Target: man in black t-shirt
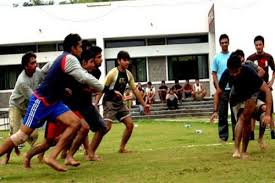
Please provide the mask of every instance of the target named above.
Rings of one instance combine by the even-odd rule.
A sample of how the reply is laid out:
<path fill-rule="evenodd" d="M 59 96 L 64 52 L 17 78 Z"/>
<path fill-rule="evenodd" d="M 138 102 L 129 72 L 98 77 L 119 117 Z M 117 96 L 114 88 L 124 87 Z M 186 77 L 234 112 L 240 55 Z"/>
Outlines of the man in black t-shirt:
<path fill-rule="evenodd" d="M 219 82 L 219 88 L 216 92 L 214 98 L 214 111 L 211 117 L 210 121 L 212 122 L 217 116 L 218 105 L 219 101 L 219 97 L 225 88 L 228 83 L 233 86 L 234 86 L 235 94 L 231 94 L 230 98 L 235 117 L 237 121 L 235 132 L 235 149 L 233 155 L 234 158 L 247 158 L 247 153 L 246 153 L 250 135 L 251 129 L 251 119 L 255 113 L 260 119 L 261 125 L 265 125 L 270 123 L 271 121 L 270 113 L 271 109 L 271 103 L 272 97 L 271 92 L 268 86 L 257 74 L 252 68 L 241 64 L 240 58 L 235 55 L 231 55 L 227 63 L 227 68 L 224 72 Z M 258 99 L 255 95 L 259 91 L 264 92 L 266 97 L 265 102 L 266 100 L 265 107 L 263 102 Z M 240 145 L 242 139 L 242 151 L 240 151 Z M 259 143 L 264 147 L 264 143 L 263 141 Z"/>
<path fill-rule="evenodd" d="M 166 97 L 168 88 L 167 85 L 166 86 L 164 79 L 162 82 L 161 80 L 161 85 L 158 90 L 159 96 L 160 99 L 162 103 L 165 103 L 166 101 Z"/>

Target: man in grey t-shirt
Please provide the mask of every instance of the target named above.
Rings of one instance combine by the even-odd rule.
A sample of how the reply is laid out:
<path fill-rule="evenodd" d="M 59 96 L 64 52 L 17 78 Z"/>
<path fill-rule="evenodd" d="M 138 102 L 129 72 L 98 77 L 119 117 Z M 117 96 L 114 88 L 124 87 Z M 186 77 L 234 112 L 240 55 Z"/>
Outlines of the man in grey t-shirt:
<path fill-rule="evenodd" d="M 17 79 L 14 89 L 10 97 L 9 104 L 10 109 L 9 110 L 10 131 L 10 135 L 11 135 L 17 132 L 20 128 L 22 120 L 26 112 L 27 105 L 30 97 L 35 89 L 39 86 L 40 82 L 43 80 L 43 75 L 40 70 L 37 66 L 36 55 L 32 52 L 27 52 L 27 53 L 23 55 L 21 63 L 24 69 L 20 74 Z M 38 133 L 36 129 L 29 138 L 28 141 L 30 145 L 33 145 L 36 141 L 38 137 Z M 6 157 L 3 161 L 2 164 L 7 164 L 9 160 L 11 151 L 7 153 Z M 19 154 L 20 153 L 17 148 L 15 153 Z"/>

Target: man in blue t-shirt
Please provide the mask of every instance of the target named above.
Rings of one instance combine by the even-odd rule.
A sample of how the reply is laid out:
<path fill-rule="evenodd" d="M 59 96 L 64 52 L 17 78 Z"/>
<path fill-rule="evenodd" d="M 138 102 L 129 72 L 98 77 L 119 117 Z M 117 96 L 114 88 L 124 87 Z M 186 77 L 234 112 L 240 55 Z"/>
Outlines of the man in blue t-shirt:
<path fill-rule="evenodd" d="M 222 75 L 219 83 L 219 87 L 216 92 L 214 98 L 214 111 L 211 117 L 212 122 L 217 115 L 218 105 L 222 94 L 225 90 L 228 83 L 234 87 L 234 94 L 235 95 L 231 94 L 230 98 L 235 117 L 237 121 L 235 132 L 235 149 L 233 154 L 233 158 L 247 158 L 247 147 L 249 142 L 249 138 L 251 131 L 251 119 L 255 117 L 259 118 L 261 125 L 265 126 L 267 124 L 271 124 L 271 118 L 270 116 L 272 96 L 271 92 L 268 86 L 257 74 L 251 67 L 246 65 L 242 65 L 240 58 L 234 54 L 228 59 L 227 68 Z M 265 93 L 265 99 L 266 103 L 259 100 L 257 95 L 259 91 Z M 240 149 L 240 145 L 242 139 L 242 152 Z"/>
<path fill-rule="evenodd" d="M 227 61 L 230 55 L 230 53 L 228 50 L 229 43 L 229 39 L 228 35 L 224 34 L 222 34 L 219 39 L 219 41 L 221 48 L 221 52 L 215 55 L 212 65 L 212 74 L 215 88 L 218 90 L 219 88 L 219 84 L 218 84 L 222 74 L 226 70 L 227 66 Z M 220 97 L 219 107 L 219 111 L 218 129 L 219 137 L 222 142 L 224 142 L 228 140 L 228 107 L 230 90 L 229 86 L 227 86 Z M 233 140 L 234 140 L 234 131 L 236 122 L 233 116 L 232 110 L 230 107 L 231 111 L 231 116 Z"/>

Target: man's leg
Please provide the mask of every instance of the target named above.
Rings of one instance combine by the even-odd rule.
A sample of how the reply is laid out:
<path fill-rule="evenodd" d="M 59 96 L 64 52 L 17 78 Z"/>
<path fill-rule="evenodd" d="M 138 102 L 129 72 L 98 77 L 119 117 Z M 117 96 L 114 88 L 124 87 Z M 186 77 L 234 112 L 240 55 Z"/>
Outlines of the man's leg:
<path fill-rule="evenodd" d="M 231 106 L 230 105 L 231 115 L 231 119 L 232 133 L 232 139 L 234 142 L 235 136 L 235 130 L 236 126 L 235 128 L 237 122 L 235 117 L 234 116 L 234 112 Z"/>
<path fill-rule="evenodd" d="M 33 129 L 29 128 L 22 124 L 19 131 L 14 134 L 6 139 L 0 148 L 0 157 L 6 153 L 10 151 L 16 146 L 25 142 L 27 142 L 26 141 L 28 137 L 33 131 Z"/>
<path fill-rule="evenodd" d="M 252 99 L 250 99 L 245 102 L 244 110 L 242 114 L 243 122 L 244 120 L 243 136 L 242 153 L 242 158 L 246 158 L 248 157 L 247 152 L 247 148 L 249 143 L 249 139 L 251 130 L 251 123 L 252 115 L 255 111 L 256 107 L 256 101 Z"/>
<path fill-rule="evenodd" d="M 30 165 L 32 157 L 38 154 L 40 154 L 42 157 L 43 159 L 44 153 L 44 152 L 48 150 L 51 147 L 55 145 L 55 142 L 53 140 L 45 139 L 43 143 L 39 144 L 32 148 L 26 153 L 23 155 L 23 159 L 24 167 L 27 168 L 31 168 L 31 163 Z"/>
<path fill-rule="evenodd" d="M 20 128 L 23 114 L 22 115 L 22 111 L 18 108 L 14 106 L 11 106 L 9 110 L 9 114 L 10 130 L 10 136 L 17 132 Z M 0 163 L 2 164 L 8 164 L 12 150 L 13 150 L 13 148 L 7 152 L 6 155 L 5 159 Z M 20 151 L 19 151 L 15 154 L 20 154 Z M 19 150 L 16 146 L 15 148 L 17 148 L 16 151 Z"/>
<path fill-rule="evenodd" d="M 242 137 L 244 123 L 243 118 L 240 117 L 238 120 L 238 121 L 235 127 L 235 135 L 234 148 L 235 146 L 234 152 L 232 156 L 234 158 L 239 158 L 241 157 L 240 146 L 241 141 Z"/>
<path fill-rule="evenodd" d="M 44 158 L 45 163 L 52 167 L 53 168 L 58 171 L 66 171 L 67 169 L 63 166 L 59 164 L 56 160 L 56 159 L 59 154 L 70 140 L 71 139 L 75 137 L 76 133 L 80 127 L 81 123 L 79 118 L 71 111 L 68 111 L 60 115 L 56 118 L 56 120 L 66 125 L 67 125 L 67 127 L 61 136 L 55 147 L 51 153 L 48 158 Z"/>
<path fill-rule="evenodd" d="M 228 139 L 228 98 L 229 92 L 227 91 L 223 91 L 219 101 L 219 112 L 218 110 L 219 115 L 218 128 L 219 136 L 220 140 L 225 141 L 229 140 Z"/>
<path fill-rule="evenodd" d="M 107 129 L 103 130 L 105 129 L 101 129 L 97 131 L 96 131 L 90 144 L 89 156 L 89 160 L 96 161 L 96 160 L 100 160 L 100 158 L 96 155 L 96 151 L 99 145 L 102 140 L 104 135 L 111 129 L 112 125 L 112 121 L 107 120 L 105 121 L 107 125 Z"/>
<path fill-rule="evenodd" d="M 67 156 L 65 160 L 65 164 L 68 165 L 75 166 L 79 166 L 80 164 L 81 163 L 73 159 L 73 156 L 87 136 L 89 131 L 89 126 L 85 120 L 83 119 L 81 119 L 81 125 L 80 129 L 77 133 L 76 137 L 74 139 L 70 149 L 68 152 Z"/>
<path fill-rule="evenodd" d="M 126 153 L 128 152 L 125 147 L 130 137 L 131 137 L 134 126 L 132 119 L 130 116 L 126 116 L 128 117 L 125 117 L 122 121 L 124 124 L 126 128 L 125 128 L 122 138 L 119 150 L 120 153 Z"/>

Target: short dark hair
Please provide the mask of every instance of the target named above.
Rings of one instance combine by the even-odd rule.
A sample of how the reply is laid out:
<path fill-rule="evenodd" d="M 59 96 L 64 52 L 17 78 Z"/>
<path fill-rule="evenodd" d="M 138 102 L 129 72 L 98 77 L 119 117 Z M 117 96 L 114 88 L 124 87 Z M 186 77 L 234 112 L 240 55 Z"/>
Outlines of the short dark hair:
<path fill-rule="evenodd" d="M 264 43 L 264 37 L 260 35 L 256 36 L 254 39 L 254 43 L 257 41 L 262 41 L 263 45 Z"/>
<path fill-rule="evenodd" d="M 22 56 L 21 64 L 23 67 L 23 68 L 30 62 L 30 58 L 34 57 L 35 58 L 36 58 L 36 54 L 35 54 L 31 51 L 26 53 Z"/>
<path fill-rule="evenodd" d="M 88 50 L 84 50 L 81 55 L 80 63 L 83 64 L 84 61 L 88 61 L 89 59 L 94 58 L 94 56 L 93 52 L 89 49 Z"/>
<path fill-rule="evenodd" d="M 99 47 L 97 46 L 91 46 L 90 49 L 94 56 L 92 57 L 95 58 L 96 56 L 96 55 L 101 53 L 102 51 L 103 50 Z"/>
<path fill-rule="evenodd" d="M 82 49 L 83 51 L 89 49 L 87 48 L 91 47 L 91 43 L 87 40 L 82 40 Z"/>
<path fill-rule="evenodd" d="M 151 81 L 148 81 L 147 83 L 148 85 L 152 85 Z"/>
<path fill-rule="evenodd" d="M 229 42 L 229 36 L 226 34 L 221 34 L 219 38 L 219 42 L 221 42 L 222 39 L 228 39 Z"/>
<path fill-rule="evenodd" d="M 130 60 L 130 56 L 128 52 L 124 51 L 120 51 L 117 56 L 118 61 L 119 60 L 123 59 L 124 60 Z"/>
<path fill-rule="evenodd" d="M 240 59 L 237 55 L 233 54 L 231 54 L 227 62 L 227 68 L 230 69 L 236 69 L 240 68 L 242 64 L 241 65 L 241 61 Z"/>
<path fill-rule="evenodd" d="M 71 49 L 72 47 L 76 47 L 77 46 L 79 41 L 81 41 L 81 37 L 77 34 L 74 34 L 70 33 L 72 34 L 67 35 L 64 40 L 63 43 L 63 45 L 64 51 L 69 52 L 71 52 Z"/>
<path fill-rule="evenodd" d="M 236 51 L 231 54 L 236 54 L 234 55 L 243 57 L 245 56 L 243 50 L 239 49 L 236 50 Z"/>
<path fill-rule="evenodd" d="M 163 80 L 160 82 L 165 84 L 165 81 Z"/>

